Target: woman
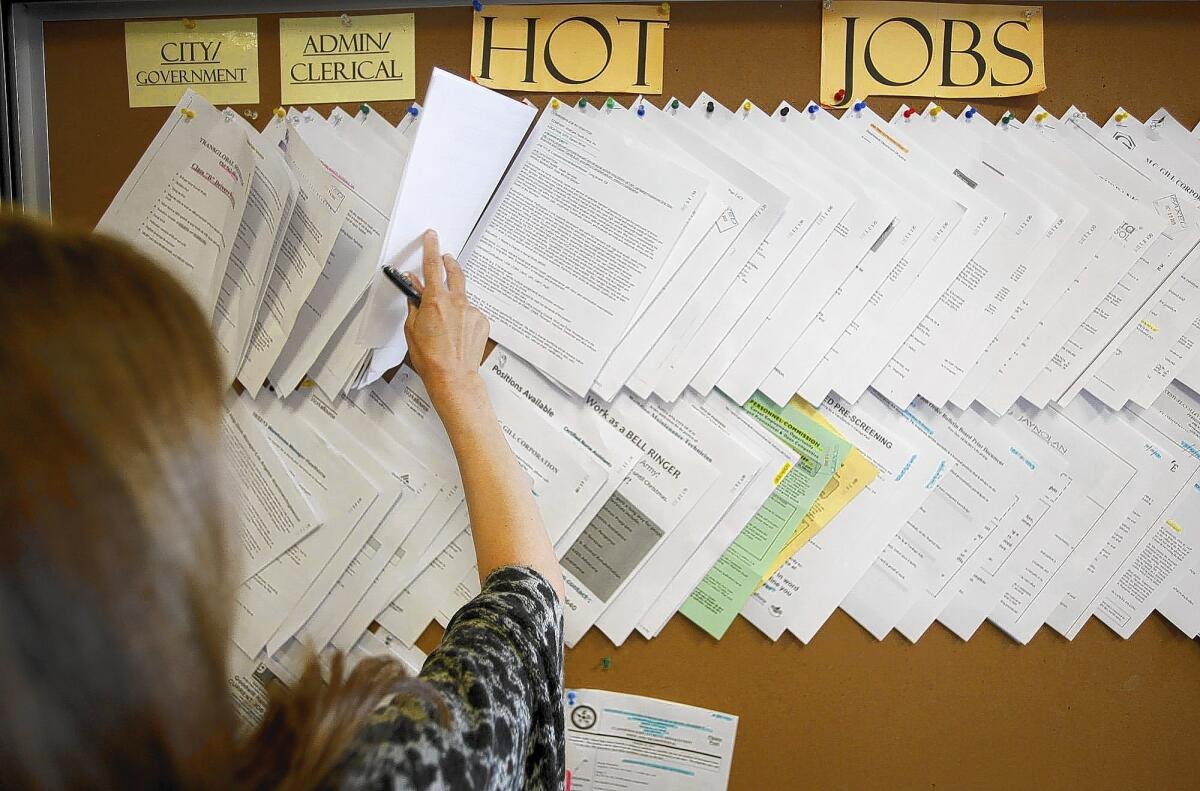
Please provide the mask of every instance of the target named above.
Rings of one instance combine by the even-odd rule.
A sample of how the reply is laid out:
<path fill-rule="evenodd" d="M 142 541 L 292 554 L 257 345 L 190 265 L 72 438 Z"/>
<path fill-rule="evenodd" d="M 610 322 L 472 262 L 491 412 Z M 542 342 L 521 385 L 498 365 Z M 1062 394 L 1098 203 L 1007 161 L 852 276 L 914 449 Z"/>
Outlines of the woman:
<path fill-rule="evenodd" d="M 314 660 L 298 686 L 275 698 L 258 733 L 238 740 L 225 678 L 234 585 L 220 459 L 221 370 L 206 320 L 178 283 L 130 248 L 97 236 L 69 233 L 8 216 L 0 221 L 0 369 L 9 393 L 1 400 L 0 486 L 5 524 L 0 537 L 0 782 L 4 788 L 544 788 L 561 786 L 563 772 L 561 575 L 526 482 L 499 429 L 478 372 L 489 325 L 466 301 L 463 273 L 451 257 L 440 257 L 435 233 L 424 237 L 423 301 L 405 323 L 414 363 L 446 428 L 460 464 L 483 590 L 456 615 L 417 679 L 406 679 L 398 663 L 383 659 L 363 661 L 345 678 L 338 659 L 326 685 Z"/>

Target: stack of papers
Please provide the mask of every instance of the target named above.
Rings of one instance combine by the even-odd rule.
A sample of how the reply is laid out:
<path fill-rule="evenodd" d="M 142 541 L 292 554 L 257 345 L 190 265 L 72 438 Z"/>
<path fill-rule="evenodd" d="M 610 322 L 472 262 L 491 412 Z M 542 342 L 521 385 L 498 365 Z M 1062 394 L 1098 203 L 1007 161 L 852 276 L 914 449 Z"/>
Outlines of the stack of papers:
<path fill-rule="evenodd" d="M 1024 644 L 1045 624 L 1071 639 L 1093 615 L 1124 638 L 1156 609 L 1191 637 L 1200 632 L 1200 343 L 1200 139 L 1162 110 L 1143 123 L 1121 112 L 1100 125 L 1076 109 L 993 124 L 970 108 L 956 118 L 932 105 L 884 120 L 864 105 L 837 118 L 815 104 L 729 110 L 704 93 L 689 103 L 578 106 L 552 99 L 544 112 L 438 70 L 425 98 L 394 128 L 374 112 L 291 110 L 259 130 L 187 93 L 104 215 L 99 229 L 128 239 L 180 278 L 211 319 L 231 382 L 223 429 L 241 519 L 235 686 L 252 712 L 256 677 L 293 675 L 305 651 L 407 651 L 432 620 L 444 623 L 480 588 L 465 501 L 452 450 L 420 379 L 403 361 L 405 299 L 378 271 L 383 263 L 416 270 L 421 232 L 432 226 L 466 269 L 470 299 L 488 315 L 498 345 L 480 369 L 496 413 L 539 506 L 567 582 L 566 641 L 573 645 L 594 625 L 618 645 L 635 632 L 652 639 L 677 611 L 718 640 L 739 614 L 773 640 L 787 630 L 808 642 L 839 606 L 879 640 L 894 630 L 915 642 L 937 621 L 965 641 L 987 620 Z"/>

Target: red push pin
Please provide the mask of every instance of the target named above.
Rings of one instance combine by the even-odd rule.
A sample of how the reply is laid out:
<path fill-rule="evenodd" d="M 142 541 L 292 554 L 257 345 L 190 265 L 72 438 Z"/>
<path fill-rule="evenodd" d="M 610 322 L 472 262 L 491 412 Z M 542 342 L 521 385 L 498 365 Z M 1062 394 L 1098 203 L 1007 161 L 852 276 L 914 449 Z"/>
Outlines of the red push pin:
<path fill-rule="evenodd" d="M 840 104 L 844 99 L 846 95 L 846 91 L 843 89 L 839 89 L 834 95 L 833 99 L 835 104 Z"/>
<path fill-rule="evenodd" d="M 906 109 L 903 113 L 903 116 L 906 120 L 916 113 L 916 108 L 912 107 Z"/>

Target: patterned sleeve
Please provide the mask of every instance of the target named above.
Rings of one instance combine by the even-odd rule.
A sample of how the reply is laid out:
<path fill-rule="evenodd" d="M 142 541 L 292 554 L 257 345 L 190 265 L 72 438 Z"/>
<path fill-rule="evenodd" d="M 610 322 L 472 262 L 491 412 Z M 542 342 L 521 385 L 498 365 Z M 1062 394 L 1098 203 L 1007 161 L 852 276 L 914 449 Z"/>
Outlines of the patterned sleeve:
<path fill-rule="evenodd" d="M 479 595 L 463 606 L 451 620 L 439 647 L 430 654 L 419 676 L 433 692 L 426 701 L 415 695 L 401 696 L 374 714 L 342 764 L 340 788 L 558 789 L 562 787 L 565 758 L 562 692 L 563 677 L 562 605 L 550 584 L 537 571 L 512 565 L 495 570 L 486 580 Z M 442 703 L 450 717 L 445 726 L 439 721 L 436 703 Z"/>

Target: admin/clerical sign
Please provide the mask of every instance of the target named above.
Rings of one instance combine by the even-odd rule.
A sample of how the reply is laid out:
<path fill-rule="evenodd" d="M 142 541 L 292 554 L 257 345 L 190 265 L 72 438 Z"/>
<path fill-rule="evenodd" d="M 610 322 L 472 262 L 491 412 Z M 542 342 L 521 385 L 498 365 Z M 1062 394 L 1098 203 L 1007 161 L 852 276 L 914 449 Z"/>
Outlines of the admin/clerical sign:
<path fill-rule="evenodd" d="M 125 34 L 128 86 L 130 107 L 168 107 L 176 105 L 187 89 L 191 88 L 214 104 L 253 104 L 259 101 L 258 40 L 256 18 L 231 18 L 163 21 L 131 21 L 125 23 Z"/>
<path fill-rule="evenodd" d="M 280 60 L 282 103 L 286 105 L 364 101 L 407 100 L 415 98 L 415 69 L 414 14 L 392 14 L 280 19 Z"/>
<path fill-rule="evenodd" d="M 475 14 L 472 41 L 471 74 L 478 83 L 494 89 L 546 92 L 569 92 L 662 94 L 664 31 L 669 25 L 668 5 L 511 5 L 489 4 Z"/>
<path fill-rule="evenodd" d="M 820 102 L 830 106 L 844 106 L 871 95 L 889 95 L 970 98 L 1015 96 L 1040 92 L 1045 89 L 1042 13 L 1041 6 L 995 5 L 906 2 L 881 2 L 873 0 L 832 0 L 823 11 Z"/>

